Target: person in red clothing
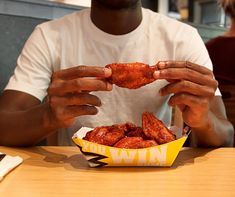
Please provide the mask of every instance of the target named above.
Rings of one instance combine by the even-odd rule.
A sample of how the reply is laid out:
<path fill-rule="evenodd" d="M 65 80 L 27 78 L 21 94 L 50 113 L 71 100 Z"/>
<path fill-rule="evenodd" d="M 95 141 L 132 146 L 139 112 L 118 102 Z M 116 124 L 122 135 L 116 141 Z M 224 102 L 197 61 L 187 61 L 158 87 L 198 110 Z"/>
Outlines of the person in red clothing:
<path fill-rule="evenodd" d="M 235 0 L 220 0 L 220 4 L 222 7 L 225 13 L 230 19 L 231 22 L 230 27 L 223 35 L 214 38 L 210 40 L 206 43 L 206 46 L 213 64 L 213 69 L 215 77 L 219 83 L 219 88 L 220 88 L 225 105 L 228 118 L 232 123 L 235 128 L 235 59 L 234 55 L 235 47 Z"/>
<path fill-rule="evenodd" d="M 225 34 L 214 38 L 208 41 L 206 44 L 209 54 L 214 66 L 214 74 L 216 78 L 219 82 L 221 84 L 234 84 L 235 86 L 235 62 L 234 58 L 235 44 L 235 0 L 220 0 L 222 6 L 226 14 L 230 17 L 231 21 L 231 25 L 229 29 L 225 33 Z"/>

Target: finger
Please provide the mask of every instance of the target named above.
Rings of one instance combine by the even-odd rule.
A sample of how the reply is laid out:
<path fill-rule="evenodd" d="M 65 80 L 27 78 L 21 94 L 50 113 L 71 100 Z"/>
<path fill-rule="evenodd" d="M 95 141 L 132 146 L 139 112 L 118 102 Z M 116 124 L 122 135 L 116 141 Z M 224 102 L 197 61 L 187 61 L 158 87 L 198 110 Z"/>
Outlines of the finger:
<path fill-rule="evenodd" d="M 198 96 L 213 97 L 215 92 L 215 89 L 212 88 L 207 86 L 203 86 L 198 84 L 193 83 L 189 81 L 177 81 L 179 82 L 171 83 L 169 84 L 164 87 L 159 91 L 160 95 L 164 96 L 170 94 L 175 93 L 173 94 L 183 93 L 181 92 L 192 94 Z"/>
<path fill-rule="evenodd" d="M 82 106 L 69 106 L 65 108 L 64 112 L 70 120 L 70 118 L 81 116 L 84 115 L 94 115 L 98 113 L 98 109 L 97 108 L 93 106 L 84 105 Z"/>
<path fill-rule="evenodd" d="M 57 119 L 61 121 L 71 119 L 79 116 L 86 115 L 94 115 L 98 113 L 98 111 L 96 107 L 87 105 L 82 105 L 80 106 L 70 106 L 63 108 L 65 107 L 59 107 L 55 109 L 55 111 Z"/>
<path fill-rule="evenodd" d="M 205 122 L 209 123 L 206 120 L 209 109 L 210 103 L 209 105 L 209 100 L 205 98 L 187 94 L 177 94 L 179 95 L 174 95 L 174 96 L 170 98 L 169 103 L 172 106 L 180 106 L 185 105 L 185 107 L 181 109 L 182 111 L 183 118 L 185 123 L 191 127 L 200 127 L 200 125 L 205 125 Z"/>
<path fill-rule="evenodd" d="M 101 80 L 84 78 L 79 78 L 77 79 L 65 81 L 63 80 L 57 80 L 53 82 L 50 86 L 48 90 L 48 94 L 52 96 L 52 95 L 56 96 L 60 96 L 70 93 L 85 91 L 108 91 L 112 90 L 112 85 L 106 81 L 105 80 Z"/>
<path fill-rule="evenodd" d="M 202 74 L 210 75 L 213 76 L 213 72 L 204 66 L 199 65 L 188 61 L 159 61 L 157 65 L 159 70 L 169 68 L 186 68 L 192 70 L 193 70 Z"/>
<path fill-rule="evenodd" d="M 168 82 L 170 83 L 174 83 L 180 80 L 167 79 Z"/>
<path fill-rule="evenodd" d="M 51 106 L 57 107 L 55 106 L 61 106 L 84 105 L 101 106 L 101 101 L 97 96 L 85 93 L 79 93 L 75 94 L 69 95 L 62 97 L 55 96 L 51 97 L 50 102 Z"/>
<path fill-rule="evenodd" d="M 55 79 L 64 79 L 62 80 L 69 79 L 74 79 L 82 77 L 95 77 L 106 78 L 110 77 L 112 73 L 111 69 L 103 67 L 91 66 L 77 66 L 75 67 L 66 69 L 58 71 L 54 73 L 53 72 L 52 78 Z"/>
<path fill-rule="evenodd" d="M 183 112 L 187 106 L 182 104 L 179 104 L 177 105 L 181 112 Z"/>
<path fill-rule="evenodd" d="M 153 75 L 155 79 L 159 79 L 174 80 L 186 80 L 203 85 L 214 86 L 212 87 L 217 87 L 218 84 L 216 80 L 210 76 L 201 74 L 201 73 L 185 68 L 170 68 L 166 69 L 160 70 L 155 71 Z"/>
<path fill-rule="evenodd" d="M 208 108 L 209 104 L 209 100 L 207 98 L 196 96 L 190 94 L 184 93 L 180 93 L 182 94 L 176 94 L 169 99 L 168 103 L 170 106 L 183 105 L 189 106 L 189 107 L 197 109 L 204 108 Z"/>

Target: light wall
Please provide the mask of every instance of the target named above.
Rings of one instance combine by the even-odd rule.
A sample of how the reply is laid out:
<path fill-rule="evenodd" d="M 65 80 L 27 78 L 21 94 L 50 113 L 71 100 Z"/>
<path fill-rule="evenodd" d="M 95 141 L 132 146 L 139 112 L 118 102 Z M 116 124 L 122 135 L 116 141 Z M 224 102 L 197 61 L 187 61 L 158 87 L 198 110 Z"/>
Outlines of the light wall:
<path fill-rule="evenodd" d="M 75 5 L 87 7 L 90 7 L 91 3 L 91 0 L 49 0 L 52 1 L 60 3 L 63 3 Z"/>
<path fill-rule="evenodd" d="M 158 0 L 158 12 L 162 14 L 167 15 L 168 13 L 168 0 Z"/>

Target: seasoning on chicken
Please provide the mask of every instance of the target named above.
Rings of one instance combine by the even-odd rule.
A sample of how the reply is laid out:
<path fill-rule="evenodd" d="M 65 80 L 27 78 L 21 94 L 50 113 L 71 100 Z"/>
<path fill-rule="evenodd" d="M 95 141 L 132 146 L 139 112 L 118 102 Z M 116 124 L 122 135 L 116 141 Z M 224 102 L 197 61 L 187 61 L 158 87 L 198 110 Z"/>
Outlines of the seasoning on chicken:
<path fill-rule="evenodd" d="M 144 133 L 142 127 L 133 127 L 131 128 L 130 128 L 126 134 L 127 137 L 141 137 L 145 140 L 149 139 Z"/>
<path fill-rule="evenodd" d="M 137 62 L 135 63 L 115 63 L 106 65 L 106 68 L 110 68 L 112 71 L 112 76 L 107 80 L 111 83 L 116 85 L 120 87 L 132 89 L 136 89 L 141 87 L 154 81 L 153 74 L 156 69 L 157 71 L 157 66 L 150 66 L 146 64 Z"/>
<path fill-rule="evenodd" d="M 155 146 L 162 144 L 167 143 L 176 139 L 176 136 L 159 120 L 150 112 L 144 112 L 142 115 L 142 127 L 139 127 L 134 124 L 129 122 L 122 124 L 116 124 L 109 126 L 105 126 L 97 127 L 93 130 L 88 132 L 83 139 L 96 143 L 115 147 L 120 148 L 126 148 L 130 149 L 145 148 Z"/>
<path fill-rule="evenodd" d="M 141 137 L 124 137 L 115 144 L 114 147 L 119 148 L 125 148 L 132 149 L 145 148 L 155 146 L 159 145 L 153 140 L 143 140 L 143 138 Z"/>
<path fill-rule="evenodd" d="M 88 140 L 88 141 L 104 145 L 112 146 L 113 145 L 118 141 L 124 137 L 124 130 L 114 125 L 110 126 L 107 126 L 97 127 L 93 130 L 88 132 L 84 138 L 82 139 Z"/>
<path fill-rule="evenodd" d="M 163 123 L 163 122 L 156 118 L 153 113 L 148 112 L 144 112 L 142 115 L 142 125 L 145 135 L 154 140 L 159 144 L 162 144 L 167 143 L 176 139 L 176 137 Z"/>

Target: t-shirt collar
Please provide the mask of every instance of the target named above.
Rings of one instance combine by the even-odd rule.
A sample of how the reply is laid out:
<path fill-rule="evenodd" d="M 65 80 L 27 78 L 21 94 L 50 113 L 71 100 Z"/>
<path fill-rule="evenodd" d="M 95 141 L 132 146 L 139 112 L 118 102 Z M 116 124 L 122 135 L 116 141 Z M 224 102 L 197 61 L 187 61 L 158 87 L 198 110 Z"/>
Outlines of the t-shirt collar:
<path fill-rule="evenodd" d="M 90 9 L 88 9 L 84 18 L 84 28 L 86 29 L 86 33 L 87 33 L 94 39 L 103 43 L 110 44 L 112 44 L 113 46 L 114 43 L 120 46 L 121 45 L 126 44 L 128 43 L 136 40 L 139 39 L 144 30 L 146 24 L 146 20 L 145 11 L 144 13 L 142 8 L 142 16 L 143 14 L 142 20 L 139 26 L 135 29 L 129 33 L 121 35 L 115 35 L 109 34 L 103 31 L 96 26 L 95 26 L 90 17 Z"/>

